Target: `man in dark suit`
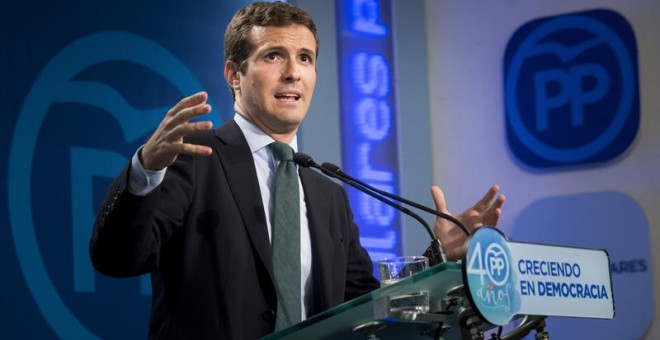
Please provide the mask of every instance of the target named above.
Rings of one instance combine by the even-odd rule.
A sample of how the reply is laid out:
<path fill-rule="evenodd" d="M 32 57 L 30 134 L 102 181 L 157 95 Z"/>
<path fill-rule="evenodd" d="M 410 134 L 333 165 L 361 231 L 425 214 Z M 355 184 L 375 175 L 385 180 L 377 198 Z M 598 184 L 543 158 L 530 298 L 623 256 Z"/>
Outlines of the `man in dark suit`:
<path fill-rule="evenodd" d="M 279 293 L 274 274 L 271 244 L 273 237 L 273 177 L 278 163 L 268 145 L 276 141 L 297 149 L 296 133 L 307 112 L 315 86 L 318 43 L 314 23 L 306 11 L 283 3 L 255 3 L 237 12 L 227 29 L 225 37 L 225 77 L 234 97 L 235 118 L 213 132 L 210 122 L 189 122 L 211 111 L 204 91 L 183 99 L 170 110 L 154 134 L 113 183 L 98 214 L 90 244 L 90 256 L 96 269 L 106 275 L 125 277 L 151 273 L 153 293 L 150 339 L 251 339 L 271 333 L 287 324 L 276 325 Z M 379 287 L 379 283 L 372 275 L 372 262 L 360 241 L 345 194 L 341 187 L 309 169 L 299 168 L 300 241 L 300 315 L 295 317 L 300 320 Z M 498 222 L 504 197 L 496 198 L 498 189 L 495 185 L 477 204 L 458 217 L 472 228 Z M 464 236 L 439 219 L 434 230 L 445 243 L 448 256 L 455 259 L 460 255 Z M 437 209 L 446 211 L 443 194 L 438 187 L 432 187 Z"/>

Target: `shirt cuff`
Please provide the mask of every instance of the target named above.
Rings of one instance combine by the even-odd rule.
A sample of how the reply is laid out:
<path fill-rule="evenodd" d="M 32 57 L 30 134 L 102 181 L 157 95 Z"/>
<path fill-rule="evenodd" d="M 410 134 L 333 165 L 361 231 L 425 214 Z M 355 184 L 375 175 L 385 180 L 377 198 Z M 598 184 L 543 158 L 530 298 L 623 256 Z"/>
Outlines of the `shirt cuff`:
<path fill-rule="evenodd" d="M 131 162 L 131 166 L 129 172 L 129 179 L 128 192 L 137 196 L 144 196 L 150 193 L 161 184 L 164 178 L 167 168 L 162 169 L 157 171 L 144 169 L 139 158 L 139 154 L 142 148 L 139 148 L 133 156 Z"/>

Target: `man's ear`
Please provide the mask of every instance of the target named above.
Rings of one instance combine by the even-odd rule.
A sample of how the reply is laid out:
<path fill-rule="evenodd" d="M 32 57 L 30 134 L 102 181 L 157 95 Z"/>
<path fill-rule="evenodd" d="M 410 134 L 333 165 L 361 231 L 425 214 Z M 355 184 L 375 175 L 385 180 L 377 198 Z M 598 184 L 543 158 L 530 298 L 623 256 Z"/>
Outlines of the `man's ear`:
<path fill-rule="evenodd" d="M 240 92 L 240 77 L 239 73 L 240 73 L 238 66 L 233 61 L 227 60 L 224 67 L 224 75 L 227 82 L 230 88 L 232 88 L 234 92 Z"/>

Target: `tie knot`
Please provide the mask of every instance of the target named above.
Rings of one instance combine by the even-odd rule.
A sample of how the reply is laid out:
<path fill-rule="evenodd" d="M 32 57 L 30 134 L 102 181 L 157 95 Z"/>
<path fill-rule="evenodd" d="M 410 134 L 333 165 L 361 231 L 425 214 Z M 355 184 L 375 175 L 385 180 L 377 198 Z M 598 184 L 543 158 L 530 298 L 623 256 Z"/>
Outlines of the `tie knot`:
<path fill-rule="evenodd" d="M 292 148 L 288 145 L 284 143 L 278 142 L 274 142 L 270 144 L 269 145 L 269 146 L 273 152 L 276 158 L 281 161 L 292 161 L 293 159 L 293 155 L 294 153 Z"/>

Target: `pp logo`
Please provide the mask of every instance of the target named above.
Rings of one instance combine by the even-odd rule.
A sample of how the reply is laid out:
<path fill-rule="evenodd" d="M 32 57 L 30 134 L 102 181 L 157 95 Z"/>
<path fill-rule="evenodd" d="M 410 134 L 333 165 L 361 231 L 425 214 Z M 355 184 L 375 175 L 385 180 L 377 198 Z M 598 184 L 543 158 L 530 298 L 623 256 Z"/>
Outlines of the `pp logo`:
<path fill-rule="evenodd" d="M 499 286 L 503 286 L 507 281 L 509 277 L 509 260 L 505 251 L 500 244 L 490 244 L 485 251 L 486 265 L 488 276 L 494 285 Z"/>
<path fill-rule="evenodd" d="M 531 167 L 544 168 L 605 162 L 622 154 L 631 144 L 637 133 L 639 122 L 639 100 L 637 54 L 634 33 L 628 22 L 620 15 L 607 9 L 583 12 L 534 20 L 520 27 L 511 38 L 507 47 L 504 62 L 504 90 L 508 144 L 513 154 L 523 163 Z"/>
<path fill-rule="evenodd" d="M 127 319 L 132 319 L 133 313 L 147 314 L 137 310 L 142 304 L 134 300 L 131 306 L 122 306 L 121 302 L 126 300 L 125 290 L 130 291 L 132 299 L 150 294 L 149 277 L 144 277 L 135 285 L 124 285 L 114 282 L 112 286 L 104 287 L 93 270 L 88 255 L 88 245 L 95 209 L 93 202 L 95 183 L 102 179 L 111 180 L 129 160 L 120 150 L 121 146 L 135 145 L 159 123 L 168 107 L 137 108 L 117 90 L 131 86 L 125 82 L 116 87 L 94 79 L 92 75 L 109 62 L 121 62 L 123 66 L 150 69 L 164 83 L 169 83 L 181 94 L 189 94 L 202 88 L 198 80 L 178 58 L 160 45 L 142 36 L 121 32 L 102 32 L 81 38 L 61 50 L 44 68 L 35 81 L 26 98 L 15 128 L 9 158 L 9 172 L 8 195 L 11 229 L 17 256 L 27 287 L 44 319 L 59 338 L 70 339 L 111 338 L 136 338 L 139 331 L 130 327 L 118 327 L 112 318 L 121 313 Z M 80 131 L 92 131 L 87 134 L 64 133 L 69 117 L 75 116 L 77 107 L 87 119 L 99 112 L 106 112 L 95 116 L 105 124 L 81 124 Z M 97 136 L 104 136 L 106 130 L 118 132 L 125 140 L 111 141 L 93 139 Z M 70 211 L 70 225 L 55 217 L 61 211 Z M 60 189 L 53 194 L 51 184 Z M 39 243 L 39 236 L 49 241 Z"/>
<path fill-rule="evenodd" d="M 490 227 L 478 229 L 471 237 L 464 262 L 464 280 L 469 292 L 468 297 L 478 313 L 487 321 L 496 325 L 504 325 L 510 322 L 520 307 L 519 293 L 515 289 L 515 275 L 512 271 L 511 256 L 505 236 L 497 229 Z"/>

